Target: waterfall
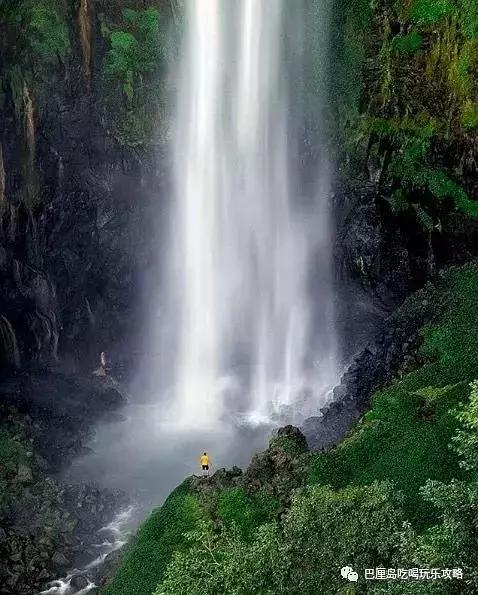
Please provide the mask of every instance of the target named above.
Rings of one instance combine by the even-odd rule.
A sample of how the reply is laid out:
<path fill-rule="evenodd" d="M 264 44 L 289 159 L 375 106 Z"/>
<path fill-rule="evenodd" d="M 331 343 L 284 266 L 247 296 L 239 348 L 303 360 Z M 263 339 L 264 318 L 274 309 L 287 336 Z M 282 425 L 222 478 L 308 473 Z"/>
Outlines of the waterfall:
<path fill-rule="evenodd" d="M 88 90 L 89 90 L 91 85 L 92 65 L 92 33 L 90 7 L 90 0 L 80 0 L 80 3 L 78 15 L 78 23 L 83 59 L 83 70 Z"/>
<path fill-rule="evenodd" d="M 0 141 L 0 210 L 3 210 L 4 203 L 6 198 L 5 194 L 6 186 L 6 175 L 3 154 L 3 147 Z"/>
<path fill-rule="evenodd" d="M 299 127 L 296 116 L 297 106 L 304 105 L 300 82 L 303 71 L 306 6 L 314 0 L 297 0 L 292 8 L 285 0 L 188 1 L 185 5 L 185 27 L 178 83 L 174 138 L 173 200 L 166 256 L 161 326 L 163 330 L 161 380 L 172 387 L 172 416 L 186 425 L 214 424 L 227 413 L 261 422 L 296 412 L 316 411 L 335 378 L 335 350 L 330 262 L 331 246 L 327 204 L 331 170 L 324 156 L 315 165 L 314 183 L 306 190 L 302 181 Z"/>
<path fill-rule="evenodd" d="M 36 147 L 36 135 L 35 110 L 34 101 L 26 81 L 23 82 L 23 120 L 26 150 L 24 163 L 25 195 L 29 207 L 34 203 L 35 197 L 35 181 L 36 181 L 34 164 Z"/>
<path fill-rule="evenodd" d="M 3 349 L 3 358 L 8 364 L 18 369 L 21 367 L 21 362 L 20 353 L 15 332 L 11 323 L 6 316 L 0 314 L 0 345 Z"/>
<path fill-rule="evenodd" d="M 35 136 L 35 128 L 34 105 L 33 100 L 26 82 L 24 82 L 23 89 L 24 122 L 24 126 L 27 149 L 28 153 L 29 165 L 32 166 L 34 158 L 36 141 Z"/>

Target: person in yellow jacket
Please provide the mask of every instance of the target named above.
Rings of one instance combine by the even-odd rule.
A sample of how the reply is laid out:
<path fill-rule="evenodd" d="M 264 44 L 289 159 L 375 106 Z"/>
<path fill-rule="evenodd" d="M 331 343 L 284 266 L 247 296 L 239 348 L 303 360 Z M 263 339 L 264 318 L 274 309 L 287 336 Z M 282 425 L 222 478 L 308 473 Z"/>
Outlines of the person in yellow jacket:
<path fill-rule="evenodd" d="M 205 451 L 202 456 L 201 454 L 200 460 L 200 464 L 202 468 L 203 476 L 204 477 L 209 477 L 209 474 L 210 460 L 208 455 Z"/>

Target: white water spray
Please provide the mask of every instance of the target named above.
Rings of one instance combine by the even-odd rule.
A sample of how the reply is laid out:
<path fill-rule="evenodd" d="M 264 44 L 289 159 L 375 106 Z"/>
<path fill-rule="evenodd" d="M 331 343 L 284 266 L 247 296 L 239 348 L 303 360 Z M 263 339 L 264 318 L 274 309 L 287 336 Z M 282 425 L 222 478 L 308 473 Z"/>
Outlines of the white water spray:
<path fill-rule="evenodd" d="M 317 409 L 321 396 L 335 379 L 335 369 L 328 213 L 329 168 L 325 158 L 319 160 L 312 196 L 303 197 L 298 140 L 291 109 L 301 100 L 295 85 L 303 57 L 293 36 L 303 34 L 304 22 L 293 14 L 303 13 L 303 0 L 297 1 L 293 12 L 284 0 L 189 0 L 186 4 L 185 30 L 181 58 L 174 140 L 174 191 L 166 271 L 163 326 L 169 326 L 164 348 L 172 359 L 160 369 L 163 379 L 169 369 L 169 384 L 173 386 L 172 417 L 186 426 L 215 425 L 226 411 L 263 421 L 285 408 Z"/>
<path fill-rule="evenodd" d="M 97 585 L 93 582 L 95 571 L 102 566 L 108 555 L 122 548 L 130 534 L 127 528 L 134 511 L 133 505 L 120 511 L 110 523 L 98 531 L 99 536 L 105 534 L 111 539 L 92 546 L 98 550 L 98 556 L 83 568 L 79 569 L 72 569 L 65 578 L 54 580 L 50 582 L 47 589 L 37 595 L 85 595 L 91 591 L 97 589 Z M 76 577 L 83 577 L 87 584 L 84 588 L 78 589 L 72 586 L 72 580 Z"/>

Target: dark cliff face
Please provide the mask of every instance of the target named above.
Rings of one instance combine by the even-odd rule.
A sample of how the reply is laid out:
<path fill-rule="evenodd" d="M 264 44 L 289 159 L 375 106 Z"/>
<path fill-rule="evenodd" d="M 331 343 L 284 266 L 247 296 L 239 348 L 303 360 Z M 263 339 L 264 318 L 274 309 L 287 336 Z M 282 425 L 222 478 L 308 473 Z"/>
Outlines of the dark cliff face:
<path fill-rule="evenodd" d="M 387 189 L 363 175 L 354 180 L 346 180 L 336 188 L 335 203 L 337 222 L 337 233 L 335 253 L 338 300 L 338 322 L 343 354 L 345 360 L 356 353 L 358 349 L 379 334 L 388 318 L 411 292 L 418 290 L 444 267 L 467 262 L 478 255 L 478 221 L 454 212 L 443 214 L 440 229 L 426 230 L 408 213 L 397 215 L 393 214 L 387 204 Z"/>
<path fill-rule="evenodd" d="M 405 298 L 431 281 L 436 284 L 444 267 L 464 264 L 478 256 L 477 152 L 478 126 L 476 111 L 478 96 L 478 14 L 458 3 L 447 3 L 445 11 L 433 9 L 433 3 L 358 0 L 338 4 L 335 40 L 337 63 L 333 78 L 336 106 L 338 169 L 334 198 L 337 325 L 345 373 L 330 402 L 319 415 L 306 421 L 303 428 L 311 447 L 320 449 L 337 443 L 370 406 L 370 397 L 377 388 L 387 383 L 399 368 L 413 363 L 420 341 L 418 330 L 431 314 L 425 311 L 403 322 L 396 313 Z"/>
<path fill-rule="evenodd" d="M 1 42 L 0 179 L 0 362 L 11 367 L 53 363 L 59 355 L 64 363 L 92 365 L 102 350 L 117 362 L 131 360 L 141 329 L 142 288 L 145 277 L 153 281 L 164 210 L 157 205 L 167 197 L 165 144 L 151 138 L 151 114 L 144 109 L 151 96 L 150 62 L 160 61 L 152 50 L 159 45 L 154 29 L 154 10 L 163 22 L 174 21 L 174 2 L 131 1 L 126 8 L 141 11 L 141 19 L 124 13 L 125 6 L 119 1 L 64 0 L 42 3 L 45 9 L 55 8 L 47 33 L 12 1 L 2 4 L 4 35 Z M 464 122 L 468 103 L 476 95 L 475 82 L 466 85 L 468 97 L 456 96 L 445 109 L 429 99 L 430 93 L 449 95 L 446 58 L 432 51 L 446 40 L 460 52 L 469 47 L 465 30 L 448 39 L 453 24 L 447 18 L 431 26 L 415 23 L 406 11 L 399 12 L 384 0 L 372 10 L 368 1 L 358 0 L 337 11 L 338 35 L 342 43 L 333 73 L 339 109 L 334 118 L 342 127 L 341 138 L 348 148 L 340 151 L 338 181 L 334 199 L 337 228 L 335 250 L 338 294 L 338 322 L 345 362 L 381 328 L 384 320 L 410 292 L 418 288 L 442 266 L 465 261 L 478 252 L 478 231 L 476 222 L 451 203 L 453 197 L 433 196 L 440 182 L 450 188 L 456 202 L 469 206 L 454 186 L 459 185 L 471 199 L 476 188 L 476 164 L 472 153 L 477 131 Z M 136 35 L 142 62 L 123 73 L 111 54 L 111 31 Z M 412 32 L 422 36 L 421 46 L 406 48 Z M 437 60 L 437 80 L 428 75 L 430 60 Z M 408 168 L 405 157 L 418 154 L 420 158 Z M 104 75 L 114 70 L 115 82 Z M 418 175 L 423 186 L 415 184 Z"/>
<path fill-rule="evenodd" d="M 476 111 L 478 96 L 478 21 L 475 11 L 459 3 L 447 3 L 445 8 L 433 9 L 434 3 L 382 0 L 373 4 L 367 0 L 341 3 L 337 12 L 336 50 L 338 63 L 334 77 L 337 108 L 339 168 L 335 200 L 337 228 L 336 255 L 338 279 L 339 314 L 344 354 L 346 358 L 371 336 L 368 330 L 380 327 L 384 319 L 413 291 L 419 288 L 445 266 L 464 263 L 478 254 L 477 152 L 478 122 Z"/>
<path fill-rule="evenodd" d="M 0 68 L 1 86 L 0 137 L 0 362 L 5 368 L 55 364 L 60 355 L 64 365 L 74 368 L 93 365 L 103 350 L 119 365 L 128 365 L 136 349 L 136 340 L 141 330 L 142 276 L 154 267 L 159 235 L 158 204 L 165 192 L 164 177 L 159 169 L 161 145 L 126 145 L 111 131 L 114 118 L 102 78 L 102 66 L 107 46 L 101 25 L 105 18 L 102 3 L 64 2 L 54 15 L 55 35 L 63 34 L 68 48 L 41 46 L 43 53 L 35 54 L 23 38 L 32 24 L 30 15 L 4 8 L 4 42 L 10 49 L 2 53 Z"/>

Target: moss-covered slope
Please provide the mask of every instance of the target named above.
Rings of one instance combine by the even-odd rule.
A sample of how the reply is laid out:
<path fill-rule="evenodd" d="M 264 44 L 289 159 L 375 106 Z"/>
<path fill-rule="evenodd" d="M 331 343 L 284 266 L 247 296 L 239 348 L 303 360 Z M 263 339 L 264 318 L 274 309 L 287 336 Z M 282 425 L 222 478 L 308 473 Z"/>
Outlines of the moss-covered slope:
<path fill-rule="evenodd" d="M 343 443 L 325 453 L 306 453 L 300 435 L 288 430 L 272 440 L 270 449 L 255 458 L 251 467 L 244 474 L 219 472 L 214 478 L 183 484 L 145 524 L 126 554 L 116 581 L 105 591 L 108 595 L 134 594 L 147 595 L 157 587 L 157 595 L 255 594 L 345 593 L 338 569 L 348 563 L 363 573 L 364 567 L 430 565 L 448 560 L 453 553 L 456 566 L 470 567 L 470 543 L 478 538 L 478 529 L 466 519 L 474 518 L 475 467 L 462 461 L 474 451 L 475 441 L 469 439 L 475 411 L 469 404 L 471 382 L 478 377 L 478 265 L 470 265 L 445 272 L 437 281 L 408 299 L 401 311 L 405 317 L 427 300 L 436 306 L 434 322 L 421 329 L 423 339 L 417 368 L 400 373 L 392 384 L 374 395 L 372 407 Z M 469 583 L 434 583 L 427 592 L 474 592 L 475 583 L 470 570 Z M 363 576 L 359 592 L 374 592 L 374 582 L 364 583 Z M 464 426 L 459 434 L 460 422 L 456 410 L 461 408 Z M 391 582 L 383 592 L 396 592 Z M 411 583 L 404 592 L 416 592 Z M 461 509 L 453 506 L 461 497 Z M 277 569 L 272 574 L 266 570 L 269 566 Z M 446 541 L 436 541 L 439 533 Z"/>

